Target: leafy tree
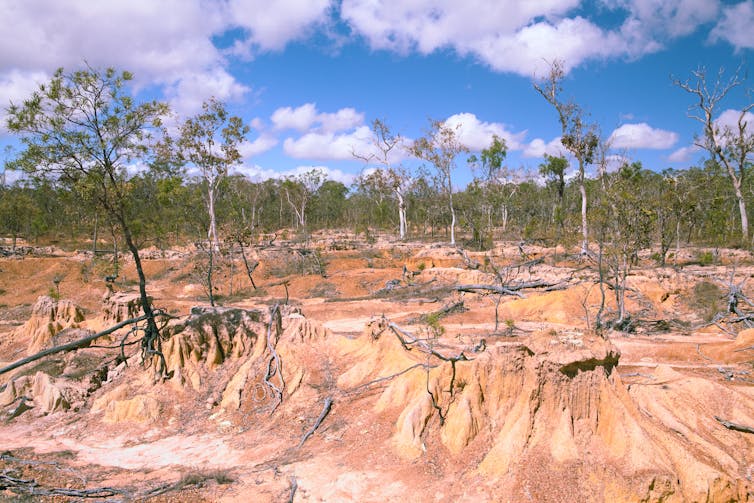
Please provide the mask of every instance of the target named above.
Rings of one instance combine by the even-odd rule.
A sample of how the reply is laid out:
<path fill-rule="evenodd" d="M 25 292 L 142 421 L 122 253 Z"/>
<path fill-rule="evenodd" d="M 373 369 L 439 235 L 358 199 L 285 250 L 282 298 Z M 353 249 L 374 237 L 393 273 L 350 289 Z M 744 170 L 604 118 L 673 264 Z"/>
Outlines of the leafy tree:
<path fill-rule="evenodd" d="M 137 270 L 142 308 L 148 320 L 141 346 L 146 357 L 155 354 L 161 355 L 159 334 L 150 300 L 146 291 L 146 280 L 132 228 L 134 215 L 140 212 L 138 204 L 134 204 L 127 168 L 134 163 L 149 165 L 152 143 L 161 133 L 161 119 L 168 111 L 167 105 L 155 101 L 137 104 L 125 89 L 125 84 L 133 78 L 129 72 L 117 72 L 113 69 L 99 70 L 89 68 L 66 74 L 62 68 L 56 71 L 51 81 L 42 85 L 21 105 L 12 104 L 8 110 L 7 129 L 19 136 L 23 149 L 8 165 L 13 169 L 20 169 L 34 177 L 53 179 L 75 191 L 80 201 L 102 210 L 119 229 L 132 256 Z M 165 373 L 164 358 L 160 370 Z"/>
<path fill-rule="evenodd" d="M 505 171 L 503 163 L 507 155 L 507 145 L 503 138 L 494 135 L 490 146 L 482 150 L 478 159 L 474 154 L 468 160 L 469 165 L 482 176 L 476 176 L 466 191 L 471 197 L 463 212 L 467 221 L 472 227 L 472 237 L 480 249 L 489 248 L 492 243 L 493 215 L 498 207 L 502 207 L 503 227 L 504 232 L 507 225 L 507 207 L 504 194 L 506 184 L 502 176 Z"/>
<path fill-rule="evenodd" d="M 372 136 L 372 144 L 377 152 L 369 154 L 354 152 L 353 155 L 369 164 L 374 163 L 381 167 L 380 171 L 376 171 L 366 177 L 365 182 L 372 182 L 377 190 L 391 193 L 396 197 L 399 220 L 399 239 L 405 239 L 407 230 L 406 205 L 405 191 L 410 181 L 410 175 L 404 166 L 394 166 L 391 157 L 404 147 L 405 140 L 399 135 L 394 134 L 387 124 L 379 119 L 375 119 L 371 124 Z"/>
<path fill-rule="evenodd" d="M 416 140 L 411 147 L 412 154 L 416 157 L 432 164 L 437 171 L 439 183 L 448 201 L 448 208 L 451 216 L 450 231 L 450 242 L 452 246 L 456 244 L 455 236 L 456 214 L 453 202 L 453 194 L 452 173 L 455 168 L 458 156 L 469 151 L 467 147 L 461 143 L 458 137 L 457 128 L 453 128 L 443 122 L 435 120 L 430 120 L 430 127 L 425 136 Z"/>
<path fill-rule="evenodd" d="M 534 87 L 557 111 L 562 130 L 561 143 L 577 159 L 579 171 L 577 176 L 581 198 L 581 212 L 582 254 L 588 253 L 587 195 L 585 180 L 585 169 L 587 165 L 592 163 L 594 155 L 599 143 L 596 125 L 587 123 L 584 111 L 577 103 L 562 100 L 562 82 L 565 76 L 562 62 L 556 60 L 551 66 L 549 75 L 540 83 L 535 83 Z"/>
<path fill-rule="evenodd" d="M 739 73 L 740 69 L 729 79 L 725 82 L 723 69 L 721 68 L 713 85 L 707 81 L 707 74 L 704 67 L 692 72 L 692 77 L 686 81 L 674 80 L 674 84 L 690 94 L 697 102 L 690 107 L 689 116 L 702 124 L 703 136 L 696 139 L 695 144 L 708 152 L 712 160 L 724 167 L 732 184 L 739 210 L 742 237 L 744 244 L 749 240 L 749 228 L 746 201 L 743 190 L 749 170 L 754 162 L 754 126 L 750 127 L 748 123 L 754 103 L 747 104 L 739 111 L 736 126 L 721 124 L 717 115 L 720 105 L 734 88 L 744 85 Z"/>
<path fill-rule="evenodd" d="M 303 173 L 295 176 L 291 176 L 284 180 L 281 186 L 282 191 L 285 195 L 286 200 L 296 216 L 295 226 L 300 228 L 306 233 L 307 213 L 307 207 L 312 197 L 320 187 L 325 179 L 325 174 L 321 169 L 313 168 Z"/>
<path fill-rule="evenodd" d="M 33 192 L 17 183 L 10 187 L 5 187 L 0 184 L 0 232 L 11 235 L 12 239 L 11 248 L 11 252 L 15 253 L 17 245 L 17 239 L 25 234 L 28 240 L 31 229 L 32 220 L 35 220 L 40 211 L 34 203 Z"/>
<path fill-rule="evenodd" d="M 230 167 L 241 163 L 242 157 L 239 148 L 250 128 L 238 116 L 232 116 L 228 113 L 224 104 L 213 97 L 202 104 L 202 112 L 186 120 L 181 126 L 177 145 L 180 159 L 194 166 L 200 170 L 205 189 L 206 204 L 209 217 L 208 237 L 212 249 L 217 251 L 219 247 L 215 209 L 218 186 L 227 175 Z"/>
<path fill-rule="evenodd" d="M 647 180 L 648 174 L 643 171 L 640 163 L 624 164 L 617 173 L 610 175 L 604 174 L 606 190 L 600 194 L 595 210 L 599 247 L 599 258 L 600 286 L 604 295 L 605 275 L 608 283 L 615 295 L 618 316 L 612 325 L 619 329 L 628 328 L 630 319 L 626 307 L 625 296 L 627 289 L 627 278 L 633 268 L 638 262 L 638 253 L 643 248 L 649 246 L 656 214 L 651 205 L 643 199 L 641 189 Z M 602 307 L 597 317 L 598 328 L 602 323 Z"/>

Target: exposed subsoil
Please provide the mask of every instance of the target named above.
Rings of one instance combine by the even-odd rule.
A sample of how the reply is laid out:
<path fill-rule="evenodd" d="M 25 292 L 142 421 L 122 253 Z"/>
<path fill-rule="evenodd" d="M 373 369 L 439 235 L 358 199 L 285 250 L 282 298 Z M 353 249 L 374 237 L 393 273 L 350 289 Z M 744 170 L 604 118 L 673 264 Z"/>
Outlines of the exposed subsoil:
<path fill-rule="evenodd" d="M 754 262 L 739 251 L 722 252 L 722 264 L 704 267 L 687 263 L 661 269 L 644 259 L 629 277 L 628 308 L 635 322 L 630 332 L 605 331 L 606 340 L 586 329 L 601 303 L 594 271 L 575 257 L 555 256 L 554 250 L 530 247 L 522 258 L 516 245 L 504 245 L 489 253 L 498 267 L 511 266 L 505 284 L 547 283 L 509 295 L 455 292 L 457 285 L 497 284 L 481 253 L 459 254 L 454 248 L 402 243 L 357 244 L 334 251 L 332 242 L 319 240 L 317 262 L 285 247 L 255 251 L 257 292 L 250 285 L 239 256 L 216 276 L 221 309 L 190 310 L 208 304 L 195 250 L 146 251 L 145 267 L 154 304 L 172 315 L 162 343 L 170 377 L 157 375 L 157 358 L 143 361 L 137 345 L 124 347 L 125 363 L 119 357 L 124 330 L 85 349 L 53 355 L 0 376 L 0 499 L 16 501 L 476 501 L 754 501 L 754 434 L 724 426 L 723 422 L 754 428 L 754 329 L 722 315 L 731 272 L 746 294 Z M 113 266 L 103 257 L 59 252 L 0 259 L 0 368 L 44 348 L 114 325 L 116 308 L 127 311 L 126 295 L 110 296 L 104 280 Z M 135 291 L 136 274 L 127 260 L 112 290 L 121 294 Z M 613 314 L 613 294 L 608 289 L 607 314 Z M 538 258 L 545 260 L 522 268 L 514 266 Z M 52 294 L 46 308 L 37 299 Z M 279 326 L 271 307 L 279 306 Z"/>

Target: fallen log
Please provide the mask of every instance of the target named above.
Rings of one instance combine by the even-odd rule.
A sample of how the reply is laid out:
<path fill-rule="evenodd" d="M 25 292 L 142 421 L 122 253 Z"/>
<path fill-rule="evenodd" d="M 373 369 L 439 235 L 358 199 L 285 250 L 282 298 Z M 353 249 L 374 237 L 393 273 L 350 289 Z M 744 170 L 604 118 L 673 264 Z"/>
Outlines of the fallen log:
<path fill-rule="evenodd" d="M 725 420 L 717 416 L 713 416 L 715 420 L 721 424 L 728 429 L 741 432 L 754 434 L 754 427 L 752 427 L 735 423 Z"/>
<path fill-rule="evenodd" d="M 488 291 L 503 295 L 513 295 L 522 298 L 525 296 L 519 290 L 538 288 L 542 288 L 548 291 L 559 289 L 566 288 L 567 284 L 562 282 L 552 283 L 541 280 L 535 280 L 535 281 L 515 283 L 515 284 L 498 285 L 478 284 L 463 284 L 453 287 L 454 290 L 464 292 L 475 293 L 478 291 Z"/>
<path fill-rule="evenodd" d="M 17 361 L 7 366 L 0 369 L 0 375 L 4 374 L 29 363 L 31 363 L 47 356 L 62 352 L 74 350 L 83 348 L 88 344 L 99 338 L 114 332 L 128 325 L 140 322 L 147 319 L 147 314 L 141 316 L 125 320 L 105 330 L 71 342 L 66 344 L 47 349 L 25 358 Z"/>

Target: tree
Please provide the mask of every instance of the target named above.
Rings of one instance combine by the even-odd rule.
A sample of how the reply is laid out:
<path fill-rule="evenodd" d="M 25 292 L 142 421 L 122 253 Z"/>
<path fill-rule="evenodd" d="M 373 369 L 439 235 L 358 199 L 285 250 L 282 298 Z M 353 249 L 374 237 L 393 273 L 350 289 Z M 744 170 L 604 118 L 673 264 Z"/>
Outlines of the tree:
<path fill-rule="evenodd" d="M 627 289 L 627 279 L 631 271 L 638 261 L 638 253 L 643 248 L 649 246 L 656 216 L 652 203 L 644 198 L 640 188 L 648 182 L 648 174 L 643 171 L 641 163 L 635 162 L 631 164 L 625 164 L 613 175 L 603 174 L 605 188 L 596 202 L 595 215 L 599 246 L 598 265 L 600 276 L 600 287 L 603 294 L 603 304 L 597 317 L 598 329 L 602 323 L 602 313 L 604 305 L 604 284 L 607 283 L 614 293 L 618 315 L 613 324 L 619 331 L 630 327 L 630 319 L 626 306 L 625 297 Z"/>
<path fill-rule="evenodd" d="M 558 237 L 562 231 L 564 221 L 563 216 L 563 205 L 565 194 L 565 172 L 568 166 L 568 162 L 566 158 L 562 156 L 551 156 L 545 153 L 545 161 L 539 165 L 539 172 L 556 186 L 557 197 L 557 201 L 553 209 L 553 220 L 556 222 Z"/>
<path fill-rule="evenodd" d="M 416 157 L 432 164 L 437 172 L 440 184 L 446 196 L 451 217 L 450 240 L 451 245 L 455 245 L 455 235 L 456 215 L 453 203 L 453 196 L 452 173 L 456 166 L 456 160 L 459 155 L 470 152 L 468 148 L 461 143 L 458 137 L 457 129 L 437 120 L 430 120 L 430 127 L 425 136 L 416 140 L 411 147 L 411 153 Z"/>
<path fill-rule="evenodd" d="M 321 169 L 313 168 L 304 173 L 286 178 L 281 185 L 281 189 L 285 195 L 286 200 L 296 216 L 296 227 L 300 227 L 306 233 L 307 213 L 307 207 L 312 197 L 317 191 L 325 180 L 325 174 Z"/>
<path fill-rule="evenodd" d="M 478 243 L 480 248 L 488 248 L 492 243 L 492 216 L 499 205 L 501 209 L 504 231 L 507 224 L 507 208 L 503 194 L 503 190 L 506 185 L 503 174 L 507 174 L 508 170 L 503 168 L 503 162 L 507 155 L 507 146 L 505 140 L 494 134 L 490 146 L 482 150 L 478 159 L 476 155 L 469 156 L 468 163 L 475 171 L 479 171 L 481 176 L 476 176 L 466 192 L 470 192 L 471 198 L 470 205 L 464 213 L 472 227 L 473 240 Z M 480 232 L 482 221 L 474 216 L 485 218 L 485 236 Z"/>
<path fill-rule="evenodd" d="M 585 167 L 592 162 L 599 140 L 596 126 L 586 122 L 585 113 L 577 103 L 562 101 L 562 82 L 565 76 L 562 62 L 556 60 L 551 66 L 549 75 L 541 83 L 535 83 L 534 87 L 557 111 L 562 130 L 561 143 L 577 160 L 579 169 L 578 174 L 579 189 L 581 196 L 581 210 L 582 254 L 588 253 L 587 195 L 585 181 Z"/>
<path fill-rule="evenodd" d="M 133 163 L 141 162 L 148 166 L 152 152 L 151 143 L 162 133 L 161 120 L 168 111 L 167 105 L 156 101 L 137 104 L 124 88 L 133 75 L 128 72 L 118 72 L 111 68 L 102 71 L 89 68 L 66 74 L 62 68 L 57 70 L 49 83 L 43 84 L 21 105 L 11 104 L 8 110 L 7 129 L 19 136 L 23 149 L 8 165 L 13 169 L 20 169 L 34 177 L 53 179 L 75 191 L 80 201 L 104 210 L 111 222 L 118 227 L 133 258 L 139 279 L 139 290 L 142 308 L 147 318 L 147 324 L 142 342 L 144 356 L 161 355 L 159 333 L 151 303 L 146 291 L 146 279 L 132 230 L 132 220 L 141 210 L 137 201 L 132 200 L 127 167 Z M 161 358 L 161 373 L 166 371 L 164 358 Z"/>
<path fill-rule="evenodd" d="M 200 170 L 205 188 L 206 203 L 209 217 L 208 237 L 211 249 L 215 251 L 219 250 L 219 243 L 215 211 L 218 186 L 227 175 L 230 167 L 243 161 L 238 147 L 250 130 L 239 117 L 229 115 L 224 104 L 213 97 L 203 103 L 202 112 L 186 120 L 181 127 L 177 144 L 179 155 L 182 161 L 188 162 Z"/>
<path fill-rule="evenodd" d="M 725 168 L 733 187 L 740 214 L 741 236 L 744 243 L 748 243 L 749 231 L 746 202 L 742 188 L 753 161 L 754 149 L 754 127 L 749 127 L 748 121 L 751 117 L 750 109 L 754 108 L 754 103 L 748 103 L 739 111 L 736 126 L 721 123 L 717 115 L 719 106 L 733 89 L 743 84 L 739 68 L 731 78 L 725 81 L 724 70 L 720 69 L 714 84 L 710 87 L 705 69 L 701 68 L 692 72 L 692 77 L 684 82 L 674 78 L 674 84 L 693 96 L 697 102 L 689 108 L 688 116 L 700 122 L 703 128 L 703 137 L 695 139 L 695 144 L 708 152 L 713 160 Z"/>
<path fill-rule="evenodd" d="M 353 152 L 354 157 L 358 158 L 369 164 L 373 162 L 381 166 L 382 172 L 375 172 L 372 177 L 372 181 L 379 182 L 380 188 L 384 187 L 389 189 L 396 197 L 399 220 L 399 236 L 401 240 L 405 239 L 407 228 L 405 191 L 410 178 L 405 168 L 401 166 L 393 166 L 391 158 L 398 150 L 403 148 L 405 142 L 401 136 L 394 134 L 387 124 L 379 119 L 375 119 L 371 124 L 372 136 L 372 143 L 376 152 L 367 154 L 357 152 Z"/>

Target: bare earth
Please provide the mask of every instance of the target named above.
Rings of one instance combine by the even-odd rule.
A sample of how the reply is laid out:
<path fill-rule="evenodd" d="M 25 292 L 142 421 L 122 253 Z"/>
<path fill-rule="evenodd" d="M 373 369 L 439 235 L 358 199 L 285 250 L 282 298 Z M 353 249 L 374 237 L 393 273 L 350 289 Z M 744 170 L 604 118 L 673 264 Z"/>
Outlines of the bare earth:
<path fill-rule="evenodd" d="M 555 250 L 528 247 L 524 258 L 516 245 L 500 246 L 490 254 L 499 268 L 544 257 L 543 261 L 507 270 L 507 284 L 543 283 L 508 295 L 457 292 L 456 285 L 496 285 L 483 253 L 462 254 L 449 247 L 394 243 L 338 245 L 324 238 L 314 242 L 320 253 L 315 260 L 282 247 L 257 250 L 256 291 L 251 288 L 240 258 L 216 277 L 223 308 L 209 309 L 196 265 L 202 259 L 191 250 L 147 251 L 146 270 L 155 305 L 172 315 L 162 342 L 169 377 L 159 375 L 157 357 L 142 362 L 138 344 L 119 349 L 128 329 L 97 340 L 96 347 L 55 354 L 0 376 L 0 499 L 15 501 L 70 501 L 84 499 L 117 501 L 754 501 L 754 433 L 744 430 L 754 426 L 754 330 L 728 317 L 710 323 L 718 309 L 725 311 L 726 286 L 733 272 L 736 284 L 754 275 L 751 257 L 741 251 L 723 251 L 721 265 L 693 266 L 691 251 L 679 267 L 658 268 L 646 257 L 629 279 L 628 307 L 637 323 L 631 333 L 608 331 L 604 340 L 585 329 L 601 302 L 595 275 L 574 257 L 555 256 Z M 42 350 L 108 327 L 134 314 L 135 271 L 129 262 L 109 295 L 103 277 L 110 273 L 103 259 L 93 266 L 91 255 L 50 250 L 0 259 L 0 367 Z M 56 292 L 54 278 L 59 280 L 59 301 L 45 296 Z M 714 289 L 706 297 L 698 284 Z"/>

